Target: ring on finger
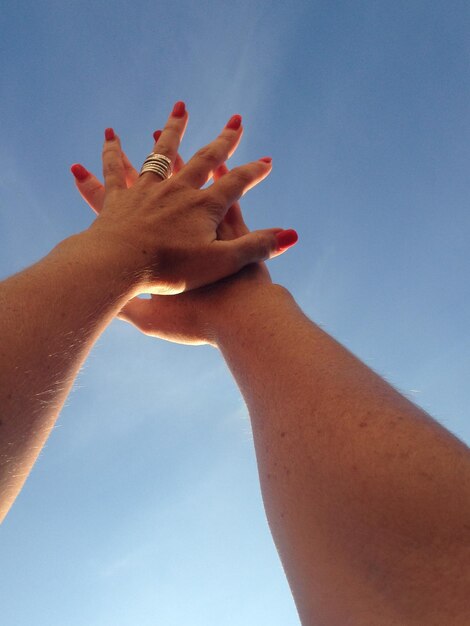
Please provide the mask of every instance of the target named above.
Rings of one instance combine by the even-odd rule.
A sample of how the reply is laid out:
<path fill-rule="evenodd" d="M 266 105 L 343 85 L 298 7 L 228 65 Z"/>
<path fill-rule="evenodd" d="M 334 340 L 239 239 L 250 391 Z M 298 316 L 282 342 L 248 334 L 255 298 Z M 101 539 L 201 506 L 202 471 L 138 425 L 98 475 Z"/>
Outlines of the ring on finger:
<path fill-rule="evenodd" d="M 157 154 L 153 152 L 148 155 L 143 164 L 139 176 L 146 172 L 152 172 L 156 174 L 165 180 L 171 177 L 173 172 L 172 163 L 171 159 L 166 156 L 162 154 Z"/>

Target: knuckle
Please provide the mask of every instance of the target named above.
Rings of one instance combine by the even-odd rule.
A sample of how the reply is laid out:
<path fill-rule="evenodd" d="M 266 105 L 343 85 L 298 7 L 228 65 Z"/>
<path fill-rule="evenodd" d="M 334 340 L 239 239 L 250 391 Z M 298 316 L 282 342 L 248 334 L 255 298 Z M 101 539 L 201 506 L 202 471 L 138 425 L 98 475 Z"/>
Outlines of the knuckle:
<path fill-rule="evenodd" d="M 91 194 L 95 194 L 101 191 L 102 187 L 101 183 L 100 182 L 96 180 L 91 180 L 86 186 L 86 190 Z"/>
<path fill-rule="evenodd" d="M 262 258 L 265 259 L 269 258 L 272 252 L 273 248 L 273 241 L 265 237 L 260 237 L 260 250 L 262 254 Z"/>
<path fill-rule="evenodd" d="M 251 245 L 251 251 L 253 258 L 262 258 L 264 259 L 269 257 L 271 252 L 271 245 L 269 240 L 265 237 L 258 233 L 253 239 Z"/>
<path fill-rule="evenodd" d="M 160 184 L 157 190 L 158 191 L 165 195 L 171 196 L 184 194 L 188 194 L 191 190 L 177 177 L 171 177 L 169 180 L 165 181 L 165 184 Z"/>
<path fill-rule="evenodd" d="M 158 144 L 158 152 L 160 153 L 168 156 L 173 150 L 173 146 L 171 146 L 169 140 L 168 142 L 168 138 L 163 138 L 163 140 L 162 137 L 158 140 L 157 146 Z"/>
<path fill-rule="evenodd" d="M 122 164 L 119 163 L 115 161 L 111 161 L 104 164 L 104 172 L 107 174 L 115 174 L 122 171 Z"/>
<path fill-rule="evenodd" d="M 104 146 L 103 145 L 102 153 L 103 157 L 107 157 L 110 158 L 115 157 L 118 153 L 118 147 L 110 142 L 106 142 Z"/>
<path fill-rule="evenodd" d="M 252 181 L 252 175 L 250 171 L 245 167 L 241 167 L 233 169 L 230 175 L 235 183 L 241 185 L 239 186 L 244 186 L 248 184 Z"/>
<path fill-rule="evenodd" d="M 219 161 L 219 156 L 216 150 L 211 146 L 207 146 L 202 148 L 198 151 L 197 156 L 198 160 L 204 161 L 206 163 L 211 166 L 217 165 Z"/>
<path fill-rule="evenodd" d="M 209 193 L 202 195 L 202 203 L 201 198 L 197 204 L 202 204 L 204 209 L 212 213 L 220 213 L 225 207 L 225 206 L 221 199 L 213 194 Z"/>
<path fill-rule="evenodd" d="M 179 139 L 181 132 L 181 125 L 177 122 L 172 119 L 172 120 L 167 123 L 164 128 L 161 137 L 163 138 L 167 138 L 164 136 L 172 136 Z"/>

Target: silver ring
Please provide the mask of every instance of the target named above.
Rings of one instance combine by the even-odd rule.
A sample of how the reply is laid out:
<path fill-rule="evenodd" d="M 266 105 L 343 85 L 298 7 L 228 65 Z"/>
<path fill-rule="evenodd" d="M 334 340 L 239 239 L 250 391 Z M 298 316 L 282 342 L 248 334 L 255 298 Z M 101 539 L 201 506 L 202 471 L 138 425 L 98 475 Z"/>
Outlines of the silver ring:
<path fill-rule="evenodd" d="M 143 164 L 141 169 L 140 174 L 141 175 L 146 172 L 152 172 L 158 175 L 164 180 L 169 179 L 172 175 L 172 164 L 171 160 L 166 156 L 162 154 L 157 154 L 152 152 L 148 155 Z"/>

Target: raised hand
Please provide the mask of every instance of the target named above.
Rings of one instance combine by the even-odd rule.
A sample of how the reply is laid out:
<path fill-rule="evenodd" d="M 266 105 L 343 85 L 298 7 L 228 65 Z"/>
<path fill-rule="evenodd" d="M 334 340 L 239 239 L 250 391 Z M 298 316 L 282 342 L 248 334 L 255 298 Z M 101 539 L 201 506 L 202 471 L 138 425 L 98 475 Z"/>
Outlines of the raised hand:
<path fill-rule="evenodd" d="M 228 210 L 243 194 L 266 177 L 271 170 L 270 159 L 257 161 L 240 166 L 216 181 L 208 188 L 200 189 L 212 176 L 215 170 L 235 151 L 242 134 L 241 116 L 233 116 L 218 138 L 198 151 L 185 166 L 179 159 L 176 173 L 166 181 L 150 171 L 138 177 L 122 153 L 120 141 L 111 129 L 107 130 L 103 156 L 104 190 L 95 189 L 95 198 L 101 198 L 101 211 L 89 230 L 97 233 L 104 245 L 109 244 L 119 248 L 129 259 L 129 265 L 139 276 L 135 293 L 175 294 L 214 282 L 236 272 L 247 264 L 275 256 L 281 252 L 282 234 L 280 243 L 278 235 L 282 229 L 275 228 L 249 233 L 224 241 L 217 238 L 217 230 Z M 182 102 L 177 104 L 153 150 L 167 156 L 177 166 L 177 150 L 187 124 L 188 117 Z"/>
<path fill-rule="evenodd" d="M 172 341 L 191 344 L 214 343 L 211 327 L 212 322 L 219 312 L 221 302 L 236 296 L 244 289 L 257 289 L 271 282 L 268 271 L 264 263 L 256 263 L 247 266 L 235 275 L 207 286 L 174 296 L 165 296 L 153 295 L 151 300 L 134 298 L 121 310 L 119 317 L 133 324 L 146 334 Z M 72 167 L 78 189 L 84 199 L 96 213 L 100 213 L 104 205 L 105 189 L 99 180 L 82 166 L 77 164 Z M 239 203 L 236 201 L 231 204 L 217 229 L 216 236 L 219 241 L 233 241 L 247 235 L 249 231 L 243 219 Z M 185 165 L 177 151 L 182 135 L 168 131 L 168 123 L 163 132 L 156 130 L 154 152 L 158 153 L 171 154 L 175 161 L 174 172 L 179 173 Z M 127 185 L 131 187 L 139 177 L 126 155 L 121 152 Z M 296 238 L 294 231 L 270 230 L 286 233 L 272 256 L 279 254 L 287 249 L 289 241 L 293 243 Z M 214 182 L 218 181 L 230 172 L 223 163 L 212 171 Z"/>

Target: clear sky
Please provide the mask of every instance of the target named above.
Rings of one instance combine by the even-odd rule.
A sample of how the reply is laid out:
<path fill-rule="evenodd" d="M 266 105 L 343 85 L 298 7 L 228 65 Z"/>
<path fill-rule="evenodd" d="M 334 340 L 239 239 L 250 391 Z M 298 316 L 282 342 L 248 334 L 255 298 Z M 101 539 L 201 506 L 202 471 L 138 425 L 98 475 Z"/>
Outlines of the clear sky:
<path fill-rule="evenodd" d="M 191 118 L 181 151 L 183 159 L 214 138 L 233 112 L 243 114 L 245 135 L 228 167 L 267 155 L 273 156 L 273 174 L 241 201 L 250 228 L 277 226 L 298 229 L 299 244 L 269 265 L 274 279 L 291 290 L 307 314 L 388 380 L 470 444 L 469 217 L 470 183 L 470 3 L 458 0 L 280 1 L 66 1 L 4 1 L 0 15 L 1 110 L 0 175 L 0 277 L 5 277 L 41 258 L 61 239 L 88 227 L 94 216 L 76 193 L 68 167 L 78 161 L 99 174 L 103 129 L 112 125 L 138 168 L 152 146 L 152 132 L 161 127 L 176 99 L 185 100 Z M 145 337 L 124 322 L 114 321 L 96 345 L 29 480 L 0 530 L 0 619 L 5 626 L 299 626 L 299 620 L 265 519 L 247 411 L 221 357 L 213 348 L 178 346 Z"/>

